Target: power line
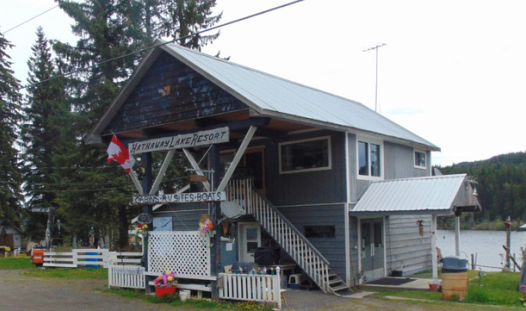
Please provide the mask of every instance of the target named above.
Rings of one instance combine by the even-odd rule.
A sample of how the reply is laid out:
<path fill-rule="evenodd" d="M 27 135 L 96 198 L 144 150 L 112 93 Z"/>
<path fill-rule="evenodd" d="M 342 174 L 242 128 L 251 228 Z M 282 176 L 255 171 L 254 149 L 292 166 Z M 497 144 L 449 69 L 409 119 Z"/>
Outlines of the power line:
<path fill-rule="evenodd" d="M 297 0 L 292 2 L 288 3 L 269 9 L 250 15 L 216 26 L 203 30 L 196 32 L 192 34 L 175 39 L 156 45 L 149 47 L 133 52 L 99 62 L 85 68 L 74 70 L 62 75 L 60 75 L 47 79 L 31 84 L 25 85 L 20 87 L 20 89 L 23 89 L 46 82 L 56 79 L 66 77 L 72 74 L 79 72 L 86 71 L 96 66 L 119 59 L 123 58 L 147 51 L 154 48 L 173 43 L 178 40 L 185 39 L 190 37 L 217 29 L 223 27 L 230 25 L 255 17 L 289 6 L 306 0 Z"/>
<path fill-rule="evenodd" d="M 10 31 L 15 29 L 24 24 L 42 15 L 58 7 L 60 5 L 57 5 L 53 7 L 35 16 L 16 26 L 15 26 L 8 30 L 3 33 L 5 34 Z"/>

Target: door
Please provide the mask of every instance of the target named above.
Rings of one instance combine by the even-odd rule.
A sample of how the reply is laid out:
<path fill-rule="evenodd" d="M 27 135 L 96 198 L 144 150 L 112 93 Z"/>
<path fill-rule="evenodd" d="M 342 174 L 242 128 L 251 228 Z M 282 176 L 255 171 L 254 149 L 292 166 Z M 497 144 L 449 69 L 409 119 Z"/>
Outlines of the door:
<path fill-rule="evenodd" d="M 240 261 L 247 262 L 254 262 L 254 255 L 257 248 L 261 246 L 261 234 L 260 225 L 257 223 L 239 223 L 239 239 L 240 243 L 239 247 L 240 253 L 239 255 Z"/>
<path fill-rule="evenodd" d="M 385 276 L 384 247 L 383 218 L 377 218 L 373 219 L 360 219 L 361 231 L 361 260 L 362 266 L 367 282 L 384 277 Z"/>
<path fill-rule="evenodd" d="M 262 192 L 266 197 L 265 173 L 264 148 L 265 147 L 257 147 L 253 148 L 250 148 L 246 150 L 243 158 L 244 166 L 247 170 L 247 174 L 254 177 L 254 187 Z"/>

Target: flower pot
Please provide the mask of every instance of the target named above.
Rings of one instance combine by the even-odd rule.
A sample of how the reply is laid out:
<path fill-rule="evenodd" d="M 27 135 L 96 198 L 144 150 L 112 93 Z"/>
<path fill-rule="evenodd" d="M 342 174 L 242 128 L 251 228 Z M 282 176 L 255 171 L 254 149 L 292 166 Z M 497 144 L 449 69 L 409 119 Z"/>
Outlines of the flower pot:
<path fill-rule="evenodd" d="M 155 290 L 155 292 L 157 297 L 163 297 L 167 295 L 171 295 L 175 294 L 176 290 L 176 287 L 157 287 L 156 285 Z"/>
<path fill-rule="evenodd" d="M 439 286 L 441 285 L 437 284 L 429 284 L 430 291 L 433 292 L 438 292 Z"/>

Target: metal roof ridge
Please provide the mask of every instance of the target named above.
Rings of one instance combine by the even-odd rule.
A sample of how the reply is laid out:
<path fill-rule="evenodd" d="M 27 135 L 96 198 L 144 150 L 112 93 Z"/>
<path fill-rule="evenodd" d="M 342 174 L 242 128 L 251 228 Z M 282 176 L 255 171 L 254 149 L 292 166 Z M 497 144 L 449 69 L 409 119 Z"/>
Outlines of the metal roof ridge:
<path fill-rule="evenodd" d="M 423 180 L 428 179 L 446 179 L 462 177 L 466 177 L 468 175 L 464 173 L 462 174 L 441 175 L 439 176 L 425 176 L 417 177 L 399 178 L 386 180 L 372 181 L 372 184 L 385 183 L 399 181 Z"/>
<path fill-rule="evenodd" d="M 221 59 L 206 53 L 187 48 L 173 43 L 170 43 L 165 46 L 173 45 L 177 48 L 183 49 L 194 54 L 202 56 L 207 57 L 214 60 L 223 62 L 223 63 L 232 65 L 254 72 L 274 78 L 302 87 L 306 88 L 335 97 L 358 104 L 372 111 L 373 110 L 360 102 L 335 94 L 310 86 L 294 81 L 285 78 L 263 71 L 256 69 L 237 63 Z M 400 125 L 390 120 L 392 122 L 399 126 Z M 377 114 L 381 116 L 381 114 Z M 387 119 L 389 118 L 383 117 Z"/>
<path fill-rule="evenodd" d="M 375 115 L 403 130 L 408 132 L 414 135 L 426 143 L 430 147 L 434 147 L 440 150 L 440 147 L 432 143 L 428 140 L 415 133 L 377 112 L 360 102 L 338 95 L 310 86 L 293 81 L 270 73 L 259 70 L 237 63 L 219 58 L 206 53 L 184 47 L 173 42 L 163 45 L 166 47 L 172 49 L 180 49 L 198 56 L 206 57 L 206 58 L 243 69 L 254 73 L 259 74 L 275 79 L 317 92 L 358 105 L 368 110 Z M 404 139 L 404 138 L 394 135 L 386 135 L 400 139 Z M 356 127 L 351 127 L 362 131 L 363 129 Z M 260 107 L 263 111 L 268 110 Z M 335 124 L 332 122 L 328 122 L 326 123 Z M 279 112 L 276 109 L 272 111 Z M 413 138 L 411 141 L 415 142 Z"/>

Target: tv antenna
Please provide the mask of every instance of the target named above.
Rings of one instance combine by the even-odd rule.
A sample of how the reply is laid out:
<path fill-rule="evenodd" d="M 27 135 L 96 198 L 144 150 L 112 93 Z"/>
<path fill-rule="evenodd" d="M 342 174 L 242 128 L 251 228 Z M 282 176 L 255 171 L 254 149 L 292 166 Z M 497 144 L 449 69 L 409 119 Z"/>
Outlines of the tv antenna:
<path fill-rule="evenodd" d="M 376 54 L 376 64 L 375 68 L 376 72 L 375 83 L 375 113 L 377 110 L 377 98 L 378 80 L 378 49 L 381 47 L 387 45 L 384 43 L 379 43 L 377 45 L 363 50 L 363 52 L 372 51 L 370 50 L 375 50 Z"/>

